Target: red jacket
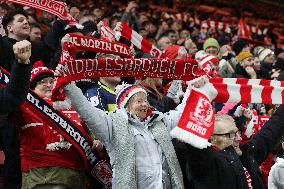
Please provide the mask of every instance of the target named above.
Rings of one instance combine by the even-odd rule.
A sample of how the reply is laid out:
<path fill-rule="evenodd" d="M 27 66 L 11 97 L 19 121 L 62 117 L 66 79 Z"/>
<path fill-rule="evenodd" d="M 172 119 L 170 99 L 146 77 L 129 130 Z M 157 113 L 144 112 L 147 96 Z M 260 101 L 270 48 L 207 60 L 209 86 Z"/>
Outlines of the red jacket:
<path fill-rule="evenodd" d="M 21 145 L 20 150 L 21 162 L 21 166 L 23 173 L 33 168 L 51 166 L 63 168 L 68 168 L 78 170 L 83 170 L 83 161 L 80 156 L 76 149 L 60 135 L 42 120 L 40 117 L 24 106 L 21 106 L 18 112 L 15 113 L 13 117 L 19 130 L 19 134 Z M 73 113 L 68 111 L 68 118 L 75 119 L 79 120 L 78 115 L 75 111 Z M 50 104 L 52 102 L 47 100 Z"/>

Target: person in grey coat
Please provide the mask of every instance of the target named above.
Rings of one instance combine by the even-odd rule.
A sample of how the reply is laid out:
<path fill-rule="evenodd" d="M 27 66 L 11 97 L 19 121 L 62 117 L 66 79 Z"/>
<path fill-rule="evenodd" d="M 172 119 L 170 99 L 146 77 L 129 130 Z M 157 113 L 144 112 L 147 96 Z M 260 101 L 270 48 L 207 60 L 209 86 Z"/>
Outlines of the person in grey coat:
<path fill-rule="evenodd" d="M 151 110 L 147 98 L 147 93 L 140 85 L 125 85 L 118 93 L 116 98 L 117 110 L 113 113 L 107 113 L 97 108 L 93 107 L 90 103 L 84 96 L 79 88 L 72 83 L 65 86 L 65 94 L 71 101 L 75 109 L 86 123 L 90 129 L 105 145 L 110 157 L 113 171 L 113 188 L 126 189 L 172 189 L 170 188 L 180 189 L 184 188 L 183 183 L 183 179 L 181 171 L 169 133 L 173 127 L 175 127 L 184 108 L 187 97 L 176 109 L 165 114 Z"/>
<path fill-rule="evenodd" d="M 163 114 L 163 113 L 152 111 L 147 100 L 147 93 L 140 85 L 125 85 L 118 91 L 116 99 L 117 108 L 115 112 L 111 113 L 107 113 L 99 109 L 92 106 L 86 99 L 79 88 L 73 83 L 65 85 L 65 94 L 71 101 L 73 106 L 80 116 L 86 123 L 92 132 L 103 142 L 107 149 L 110 156 L 113 173 L 113 188 L 126 189 L 172 189 L 180 189 L 184 188 L 183 183 L 183 179 L 179 164 L 173 147 L 169 133 L 172 128 L 176 126 L 182 113 L 188 96 L 190 91 L 190 83 L 185 95 L 183 101 L 176 109 Z M 200 85 L 204 80 L 199 78 L 191 83 L 195 86 Z M 60 74 L 60 67 L 56 72 Z"/>

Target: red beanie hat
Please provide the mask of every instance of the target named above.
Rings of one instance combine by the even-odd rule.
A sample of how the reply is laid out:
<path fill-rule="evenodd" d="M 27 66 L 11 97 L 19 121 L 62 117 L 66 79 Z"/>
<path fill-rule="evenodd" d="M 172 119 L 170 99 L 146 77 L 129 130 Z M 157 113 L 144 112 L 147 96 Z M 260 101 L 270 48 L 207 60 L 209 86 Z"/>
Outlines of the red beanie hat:
<path fill-rule="evenodd" d="M 49 69 L 50 68 L 44 67 L 44 66 L 42 62 L 43 61 L 36 61 L 34 64 L 33 68 L 31 72 L 30 87 L 32 89 L 34 89 L 38 81 L 39 81 L 47 77 L 51 77 L 54 78 L 54 74 L 53 70 Z"/>
<path fill-rule="evenodd" d="M 176 45 L 172 45 L 168 47 L 164 50 L 164 51 L 161 57 L 164 58 L 175 59 L 178 55 L 178 53 L 180 46 Z"/>

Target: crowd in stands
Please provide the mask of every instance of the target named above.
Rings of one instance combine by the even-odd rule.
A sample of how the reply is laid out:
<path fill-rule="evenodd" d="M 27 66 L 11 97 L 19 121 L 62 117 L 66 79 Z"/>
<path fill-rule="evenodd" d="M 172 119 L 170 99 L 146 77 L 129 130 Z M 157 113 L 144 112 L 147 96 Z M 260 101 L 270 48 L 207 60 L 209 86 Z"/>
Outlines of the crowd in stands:
<path fill-rule="evenodd" d="M 0 63 L 1 69 L 0 76 L 0 188 L 49 189 L 111 188 L 132 189 L 183 189 L 226 189 L 247 189 L 284 188 L 284 141 L 284 110 L 282 105 L 268 104 L 212 103 L 215 116 L 214 128 L 209 138 L 212 146 L 202 149 L 171 136 L 171 130 L 177 126 L 183 113 L 187 108 L 193 89 L 203 94 L 209 99 L 214 92 L 208 78 L 244 78 L 250 81 L 271 80 L 284 81 L 284 19 L 282 9 L 272 4 L 250 2 L 218 0 L 154 0 L 150 1 L 84 0 L 67 0 L 62 2 L 68 12 L 77 22 L 76 27 L 46 11 L 5 0 L 0 0 Z M 117 38 L 116 34 L 123 30 L 121 23 L 125 23 L 139 35 L 138 39 L 146 39 L 162 53 L 161 57 L 168 60 L 179 59 L 189 59 L 197 63 L 199 67 L 206 75 L 189 81 L 173 80 L 168 78 L 132 77 L 102 77 L 69 83 L 60 91 L 67 100 L 61 104 L 51 99 L 57 78 L 64 77 L 64 69 L 61 63 L 65 46 L 71 39 L 70 34 L 75 34 L 104 40 L 108 40 L 126 45 L 133 59 L 153 59 L 157 58 L 136 45 L 124 37 Z M 57 128 L 60 123 L 51 122 L 65 118 L 65 128 L 75 135 L 70 125 L 86 134 L 92 142 L 92 148 L 96 156 L 97 166 L 91 170 L 82 153 L 90 153 L 83 139 L 78 139 L 85 151 L 79 152 L 77 146 Z M 75 53 L 77 59 L 122 59 L 116 54 L 80 50 Z M 46 118 L 53 106 L 56 113 L 51 120 Z M 105 36 L 105 28 L 115 37 Z M 8 84 L 4 74 L 11 74 Z M 210 107 L 206 115 L 210 118 Z"/>

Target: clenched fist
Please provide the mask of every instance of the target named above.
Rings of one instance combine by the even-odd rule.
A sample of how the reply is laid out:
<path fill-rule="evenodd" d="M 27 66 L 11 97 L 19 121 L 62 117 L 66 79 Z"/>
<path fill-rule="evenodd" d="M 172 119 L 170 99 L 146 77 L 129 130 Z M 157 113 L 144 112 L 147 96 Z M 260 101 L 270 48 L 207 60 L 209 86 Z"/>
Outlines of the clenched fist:
<path fill-rule="evenodd" d="M 29 41 L 25 40 L 18 42 L 13 45 L 13 49 L 15 56 L 19 63 L 23 64 L 27 64 L 29 63 L 29 59 L 31 55 L 31 43 Z"/>

